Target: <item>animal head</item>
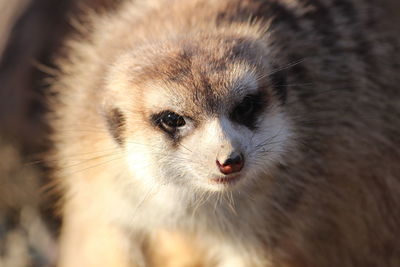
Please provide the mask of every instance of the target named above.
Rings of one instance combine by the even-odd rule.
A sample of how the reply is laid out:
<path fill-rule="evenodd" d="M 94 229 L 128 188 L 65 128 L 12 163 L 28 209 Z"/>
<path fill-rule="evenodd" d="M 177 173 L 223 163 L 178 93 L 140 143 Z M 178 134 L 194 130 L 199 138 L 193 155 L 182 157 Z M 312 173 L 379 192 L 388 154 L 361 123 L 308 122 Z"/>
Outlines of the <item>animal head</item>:
<path fill-rule="evenodd" d="M 285 81 L 279 70 L 274 69 L 268 56 L 268 48 L 258 42 L 238 37 L 201 36 L 188 40 L 183 39 L 143 46 L 133 52 L 129 51 L 118 58 L 112 67 L 107 78 L 106 95 L 104 102 L 105 116 L 110 133 L 126 154 L 126 160 L 133 178 L 149 184 L 171 184 L 197 191 L 225 191 L 255 183 L 260 179 L 267 179 L 267 175 L 282 158 L 293 142 L 294 133 L 291 122 L 284 110 L 285 92 L 278 86 L 283 86 Z"/>

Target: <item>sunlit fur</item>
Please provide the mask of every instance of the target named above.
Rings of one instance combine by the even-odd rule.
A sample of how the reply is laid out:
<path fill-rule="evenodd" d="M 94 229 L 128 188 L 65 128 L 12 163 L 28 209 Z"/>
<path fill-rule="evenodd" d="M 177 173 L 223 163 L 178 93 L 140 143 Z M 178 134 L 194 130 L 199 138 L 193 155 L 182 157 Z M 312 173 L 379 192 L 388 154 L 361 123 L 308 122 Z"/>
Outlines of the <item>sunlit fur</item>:
<path fill-rule="evenodd" d="M 54 149 L 48 158 L 54 165 L 54 178 L 58 179 L 62 196 L 63 227 L 60 244 L 60 267 L 149 266 L 161 261 L 154 259 L 166 249 L 160 240 L 173 236 L 185 243 L 181 246 L 197 252 L 189 262 L 179 264 L 167 256 L 160 266 L 214 266 L 223 267 L 300 266 L 305 267 L 396 266 L 400 265 L 398 233 L 400 193 L 399 172 L 399 99 L 396 54 L 390 43 L 375 30 L 371 11 L 363 0 L 293 0 L 289 1 L 223 0 L 127 1 L 118 10 L 106 15 L 88 14 L 88 20 L 67 43 L 67 56 L 58 58 L 57 63 L 61 70 L 52 88 L 50 123 L 54 131 L 52 138 Z M 233 150 L 244 155 L 244 166 L 232 184 L 214 183 L 212 179 L 223 177 L 215 160 L 226 158 Z M 232 112 L 247 96 L 255 94 L 261 99 L 262 107 L 251 124 L 239 123 L 232 118 Z M 166 110 L 185 117 L 186 123 L 175 137 L 161 128 L 153 118 Z"/>

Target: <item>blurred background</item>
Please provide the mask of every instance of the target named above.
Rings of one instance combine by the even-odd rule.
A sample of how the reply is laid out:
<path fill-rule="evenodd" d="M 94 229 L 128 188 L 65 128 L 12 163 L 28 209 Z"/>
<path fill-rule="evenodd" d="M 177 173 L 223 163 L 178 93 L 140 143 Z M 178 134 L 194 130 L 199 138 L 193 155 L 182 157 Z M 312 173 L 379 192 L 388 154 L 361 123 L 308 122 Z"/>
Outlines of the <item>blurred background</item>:
<path fill-rule="evenodd" d="M 57 199 L 48 189 L 47 167 L 40 161 L 40 155 L 48 149 L 47 137 L 50 132 L 45 122 L 46 107 L 44 99 L 49 87 L 49 78 L 54 71 L 52 61 L 55 55 L 62 53 L 62 43 L 72 30 L 69 22 L 71 17 L 80 17 L 84 6 L 94 9 L 101 13 L 114 8 L 123 0 L 0 0 L 0 267 L 41 267 L 54 266 L 57 255 L 56 241 L 61 220 L 54 212 L 54 204 Z M 382 29 L 396 35 L 400 33 L 400 0 L 365 0 L 375 3 L 383 12 Z"/>
<path fill-rule="evenodd" d="M 56 239 L 58 234 L 61 220 L 55 213 L 54 205 L 57 199 L 46 186 L 49 182 L 47 175 L 47 168 L 40 160 L 41 154 L 48 149 L 47 136 L 49 132 L 44 117 L 46 113 L 46 107 L 44 99 L 48 91 L 49 84 L 48 80 L 54 70 L 52 60 L 56 54 L 62 53 L 62 44 L 65 38 L 73 30 L 69 23 L 71 17 L 80 16 L 80 10 L 86 7 L 93 8 L 101 12 L 117 5 L 119 1 L 115 0 L 0 0 L 0 267 L 23 267 L 27 266 L 38 267 L 54 266 L 57 255 Z"/>

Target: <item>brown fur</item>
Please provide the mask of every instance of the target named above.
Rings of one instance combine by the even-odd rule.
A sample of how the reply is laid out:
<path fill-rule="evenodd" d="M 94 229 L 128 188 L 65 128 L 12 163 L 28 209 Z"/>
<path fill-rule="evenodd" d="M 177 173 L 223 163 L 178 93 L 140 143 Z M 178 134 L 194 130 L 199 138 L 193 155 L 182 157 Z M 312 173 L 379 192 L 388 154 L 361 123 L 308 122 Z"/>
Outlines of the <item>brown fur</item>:
<path fill-rule="evenodd" d="M 92 29 L 84 29 L 69 42 L 69 56 L 58 60 L 62 72 L 53 87 L 58 96 L 54 99 L 51 123 L 54 131 L 56 171 L 64 196 L 63 213 L 65 217 L 60 266 L 126 266 L 138 260 L 136 244 L 147 237 L 132 235 L 136 242 L 125 240 L 126 228 L 114 226 L 103 204 L 121 203 L 109 192 L 119 192 L 117 172 L 124 168 L 124 153 L 107 130 L 105 117 L 117 103 L 126 118 L 123 127 L 118 126 L 118 138 L 127 142 L 129 135 L 144 138 L 154 135 L 155 130 L 147 119 L 164 103 L 159 88 L 167 84 L 175 89 L 166 92 L 176 95 L 176 103 L 193 103 L 181 111 L 190 117 L 202 117 L 201 121 L 230 107 L 238 97 L 225 90 L 227 84 L 232 87 L 240 73 L 247 71 L 245 66 L 252 66 L 266 91 L 270 102 L 283 110 L 294 124 L 296 145 L 258 188 L 252 188 L 254 195 L 265 194 L 270 200 L 257 208 L 261 216 L 265 215 L 265 229 L 257 229 L 269 266 L 396 266 L 400 265 L 399 236 L 400 170 L 400 102 L 397 52 L 389 39 L 375 30 L 377 21 L 372 7 L 362 0 L 289 0 L 271 1 L 251 0 L 218 1 L 204 0 L 182 1 L 153 1 L 134 3 L 128 1 L 118 10 L 106 16 L 91 15 Z M 190 243 L 207 252 L 201 236 L 182 228 L 178 235 L 189 236 Z M 273 84 L 270 73 L 284 75 L 284 83 Z M 203 266 L 212 266 L 212 256 L 205 254 Z M 252 220 L 237 213 L 236 221 Z M 163 248 L 155 243 L 156 255 Z M 192 266 L 186 262 L 175 266 Z M 119 57 L 128 50 L 129 56 Z M 130 211 L 118 206 L 124 212 Z"/>

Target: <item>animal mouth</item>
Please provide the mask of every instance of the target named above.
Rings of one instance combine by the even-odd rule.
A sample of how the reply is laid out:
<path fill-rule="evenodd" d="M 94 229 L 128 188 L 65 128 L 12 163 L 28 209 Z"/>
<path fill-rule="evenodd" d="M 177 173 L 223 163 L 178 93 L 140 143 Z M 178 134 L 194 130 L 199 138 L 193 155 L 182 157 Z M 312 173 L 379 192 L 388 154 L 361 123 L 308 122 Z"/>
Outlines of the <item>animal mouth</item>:
<path fill-rule="evenodd" d="M 239 181 L 241 177 L 238 175 L 231 176 L 223 177 L 221 177 L 213 178 L 209 180 L 211 184 L 215 184 L 230 185 L 234 184 Z"/>

